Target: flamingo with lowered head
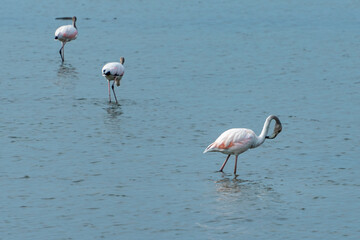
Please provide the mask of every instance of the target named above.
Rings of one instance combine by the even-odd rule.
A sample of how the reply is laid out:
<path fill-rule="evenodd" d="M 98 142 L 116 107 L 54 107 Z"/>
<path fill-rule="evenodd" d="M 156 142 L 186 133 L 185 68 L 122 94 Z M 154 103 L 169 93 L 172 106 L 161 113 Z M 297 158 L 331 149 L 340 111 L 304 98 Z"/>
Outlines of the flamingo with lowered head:
<path fill-rule="evenodd" d="M 126 58 L 122 57 L 120 58 L 120 62 L 111 62 L 106 64 L 102 69 L 102 75 L 106 78 L 108 82 L 109 102 L 111 102 L 110 82 L 110 81 L 114 81 L 112 85 L 112 89 L 116 102 L 117 103 L 118 103 L 116 95 L 114 89 L 114 84 L 116 83 L 117 86 L 120 86 L 120 81 L 122 78 L 124 74 L 124 70 L 125 70 L 123 65 L 125 61 L 125 59 Z"/>
<path fill-rule="evenodd" d="M 62 61 L 63 63 L 64 61 L 64 47 L 66 43 L 77 38 L 78 31 L 76 26 L 76 22 L 77 18 L 75 17 L 76 16 L 72 17 L 73 24 L 71 25 L 65 25 L 58 28 L 55 33 L 55 40 L 59 40 L 62 44 L 62 46 L 59 51 Z"/>
<path fill-rule="evenodd" d="M 282 126 L 279 118 L 271 114 L 265 121 L 261 134 L 258 137 L 252 130 L 244 128 L 236 128 L 230 129 L 224 132 L 211 144 L 205 149 L 204 153 L 211 152 L 220 152 L 228 155 L 226 159 L 222 165 L 219 171 L 222 172 L 230 156 L 231 155 L 235 155 L 235 162 L 234 173 L 236 177 L 237 163 L 238 155 L 248 150 L 248 149 L 255 148 L 261 145 L 267 139 L 273 139 L 282 131 Z M 269 130 L 270 122 L 275 119 L 275 125 L 273 134 L 271 136 L 267 136 Z"/>

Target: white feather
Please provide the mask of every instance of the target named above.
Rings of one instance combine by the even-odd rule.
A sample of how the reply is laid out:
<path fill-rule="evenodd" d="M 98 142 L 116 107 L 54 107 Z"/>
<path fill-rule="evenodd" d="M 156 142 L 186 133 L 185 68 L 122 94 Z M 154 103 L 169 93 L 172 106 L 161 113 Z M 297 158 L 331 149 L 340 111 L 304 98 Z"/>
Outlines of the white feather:
<path fill-rule="evenodd" d="M 68 42 L 72 40 L 75 40 L 77 37 L 78 32 L 76 28 L 72 25 L 65 25 L 58 28 L 55 33 L 55 37 L 57 37 L 59 41 Z"/>
<path fill-rule="evenodd" d="M 107 63 L 102 69 L 102 74 L 106 79 L 110 81 L 115 79 L 116 77 L 121 79 L 124 74 L 124 67 L 121 63 L 117 62 L 110 62 L 112 63 Z M 109 71 L 110 75 L 106 75 Z"/>

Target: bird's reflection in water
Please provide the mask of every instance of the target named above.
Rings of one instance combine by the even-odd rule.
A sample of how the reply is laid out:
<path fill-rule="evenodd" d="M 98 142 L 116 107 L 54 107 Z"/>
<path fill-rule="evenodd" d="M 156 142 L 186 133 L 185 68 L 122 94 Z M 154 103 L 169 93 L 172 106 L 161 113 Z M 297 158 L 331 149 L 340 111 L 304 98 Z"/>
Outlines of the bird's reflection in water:
<path fill-rule="evenodd" d="M 78 74 L 77 69 L 70 64 L 68 63 L 62 63 L 59 67 L 57 74 L 58 77 L 64 79 L 64 78 L 69 79 L 78 79 Z"/>
<path fill-rule="evenodd" d="M 121 130 L 121 124 L 118 124 L 121 122 L 121 118 L 120 117 L 123 113 L 122 109 L 120 104 L 117 104 L 113 102 L 109 103 L 107 103 L 109 106 L 105 108 L 107 114 L 105 114 L 104 118 L 104 122 L 107 127 L 111 128 L 113 132 L 120 132 Z"/>
<path fill-rule="evenodd" d="M 106 108 L 106 110 L 108 114 L 108 118 L 111 120 L 117 119 L 119 116 L 123 114 L 123 112 L 121 108 L 121 105 L 120 104 L 111 102 L 110 104 L 109 102 L 109 107 Z"/>
<path fill-rule="evenodd" d="M 217 191 L 219 192 L 223 192 L 236 193 L 241 192 L 243 188 L 246 188 L 246 183 L 250 182 L 248 181 L 250 180 L 246 180 L 234 178 L 230 178 L 226 176 L 223 177 L 223 178 L 215 182 L 217 185 Z"/>
<path fill-rule="evenodd" d="M 232 178 L 228 176 L 223 176 L 220 180 L 215 181 L 216 185 L 216 191 L 218 194 L 219 200 L 224 201 L 236 201 L 236 202 L 240 201 L 244 203 L 249 202 L 247 203 L 264 202 L 266 206 L 267 202 L 281 202 L 280 195 L 274 191 L 270 184 L 265 184 L 260 181 L 247 180 L 243 179 Z"/>

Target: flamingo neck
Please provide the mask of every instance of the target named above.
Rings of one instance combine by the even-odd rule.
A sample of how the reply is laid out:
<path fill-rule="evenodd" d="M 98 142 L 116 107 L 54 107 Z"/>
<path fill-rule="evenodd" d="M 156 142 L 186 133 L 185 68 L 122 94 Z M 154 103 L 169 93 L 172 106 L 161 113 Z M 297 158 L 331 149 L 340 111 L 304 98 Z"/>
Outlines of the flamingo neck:
<path fill-rule="evenodd" d="M 261 145 L 265 140 L 266 135 L 268 134 L 270 123 L 272 119 L 272 118 L 270 115 L 265 121 L 263 128 L 260 134 L 257 138 L 257 142 L 253 145 L 253 147 L 257 147 Z"/>

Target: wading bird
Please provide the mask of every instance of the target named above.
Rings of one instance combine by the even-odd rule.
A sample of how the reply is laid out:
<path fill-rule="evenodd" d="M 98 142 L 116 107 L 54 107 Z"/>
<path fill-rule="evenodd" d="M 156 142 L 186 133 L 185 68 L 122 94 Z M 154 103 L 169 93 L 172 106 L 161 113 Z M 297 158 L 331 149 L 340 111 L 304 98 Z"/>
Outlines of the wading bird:
<path fill-rule="evenodd" d="M 76 16 L 72 17 L 73 24 L 71 25 L 65 25 L 58 28 L 55 33 L 55 40 L 59 40 L 61 42 L 62 46 L 59 51 L 62 61 L 63 63 L 64 61 L 64 47 L 66 43 L 77 38 L 78 31 L 76 26 L 76 22 L 77 18 L 75 17 Z"/>
<path fill-rule="evenodd" d="M 120 62 L 115 62 L 107 63 L 102 69 L 102 75 L 106 78 L 108 82 L 109 102 L 111 102 L 110 82 L 110 81 L 114 81 L 114 83 L 112 85 L 112 89 L 115 99 L 116 103 L 118 103 L 116 95 L 114 89 L 114 84 L 116 83 L 117 86 L 120 86 L 120 81 L 122 78 L 124 74 L 124 67 L 123 65 L 125 61 L 124 57 L 120 57 Z"/>
<path fill-rule="evenodd" d="M 248 150 L 248 149 L 255 148 L 259 146 L 267 139 L 273 139 L 282 131 L 282 126 L 279 118 L 271 114 L 265 121 L 261 134 L 258 137 L 252 130 L 244 128 L 236 128 L 230 129 L 224 132 L 211 144 L 205 149 L 204 153 L 211 152 L 220 152 L 228 155 L 226 159 L 222 165 L 219 171 L 222 172 L 230 156 L 231 155 L 235 155 L 235 162 L 234 173 L 236 177 L 237 163 L 238 155 Z M 276 121 L 273 134 L 271 136 L 267 136 L 270 124 L 272 120 Z"/>

